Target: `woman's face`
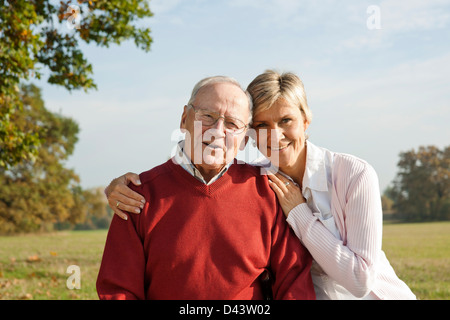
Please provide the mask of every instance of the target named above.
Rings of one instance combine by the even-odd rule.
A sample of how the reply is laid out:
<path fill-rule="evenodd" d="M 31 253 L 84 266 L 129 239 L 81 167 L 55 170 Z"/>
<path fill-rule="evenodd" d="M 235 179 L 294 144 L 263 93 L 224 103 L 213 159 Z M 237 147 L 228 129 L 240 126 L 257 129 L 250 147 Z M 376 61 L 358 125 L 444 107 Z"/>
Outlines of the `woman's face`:
<path fill-rule="evenodd" d="M 253 118 L 253 128 L 256 132 L 257 141 L 259 150 L 276 166 L 285 171 L 292 169 L 301 161 L 301 156 L 306 151 L 305 144 L 305 131 L 310 124 L 303 116 L 299 107 L 290 105 L 285 99 L 279 99 L 274 103 L 270 109 L 258 112 Z"/>

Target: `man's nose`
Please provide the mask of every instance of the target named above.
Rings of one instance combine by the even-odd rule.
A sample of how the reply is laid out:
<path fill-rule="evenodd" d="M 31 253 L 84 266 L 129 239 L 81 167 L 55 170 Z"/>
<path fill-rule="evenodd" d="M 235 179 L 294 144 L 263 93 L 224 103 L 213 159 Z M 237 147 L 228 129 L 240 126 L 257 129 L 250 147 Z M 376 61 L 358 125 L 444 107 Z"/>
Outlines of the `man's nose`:
<path fill-rule="evenodd" d="M 219 117 L 213 125 L 212 128 L 221 132 L 225 132 L 225 128 L 226 130 L 224 123 L 225 119 L 223 117 Z"/>

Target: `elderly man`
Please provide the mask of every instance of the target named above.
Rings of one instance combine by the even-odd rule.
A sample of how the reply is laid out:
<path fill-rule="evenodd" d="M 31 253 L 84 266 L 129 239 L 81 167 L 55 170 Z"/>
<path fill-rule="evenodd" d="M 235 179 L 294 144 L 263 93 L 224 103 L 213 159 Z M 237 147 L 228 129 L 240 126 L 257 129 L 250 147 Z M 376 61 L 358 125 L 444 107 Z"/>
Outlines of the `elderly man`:
<path fill-rule="evenodd" d="M 185 141 L 181 142 L 177 154 L 167 162 L 141 174 L 139 186 L 132 186 L 133 190 L 144 196 L 146 203 L 140 215 L 130 215 L 128 222 L 114 215 L 108 235 L 97 281 L 97 291 L 101 299 L 216 299 L 262 299 L 264 295 L 261 276 L 268 269 L 272 275 L 272 290 L 274 299 L 315 299 L 315 294 L 310 275 L 311 257 L 288 227 L 275 195 L 269 186 L 266 176 L 260 174 L 259 169 L 249 165 L 237 163 L 235 157 L 240 147 L 245 146 L 246 138 L 245 134 L 250 118 L 251 99 L 234 80 L 224 77 L 212 77 L 200 81 L 194 88 L 190 101 L 184 108 L 179 127 L 186 132 Z M 118 201 L 117 207 L 124 206 Z"/>

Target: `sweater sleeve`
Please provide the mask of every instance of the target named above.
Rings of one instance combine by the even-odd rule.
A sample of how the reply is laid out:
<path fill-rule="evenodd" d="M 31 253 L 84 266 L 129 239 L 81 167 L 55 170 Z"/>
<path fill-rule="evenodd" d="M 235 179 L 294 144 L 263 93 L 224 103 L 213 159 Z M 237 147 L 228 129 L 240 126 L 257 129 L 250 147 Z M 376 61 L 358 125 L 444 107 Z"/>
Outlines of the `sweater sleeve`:
<path fill-rule="evenodd" d="M 276 222 L 272 232 L 272 243 L 270 263 L 272 272 L 274 277 L 273 286 L 273 295 L 275 300 L 315 300 L 315 293 L 311 277 L 310 270 L 312 263 L 312 258 L 310 254 L 296 237 L 286 222 L 280 206 L 276 217 Z"/>
<path fill-rule="evenodd" d="M 145 259 L 143 247 L 141 240 L 135 227 L 134 215 L 130 215 L 130 219 L 126 221 L 119 218 L 115 215 L 111 223 L 107 238 L 96 285 L 99 298 L 103 300 L 126 300 L 145 299 L 144 277 L 145 267 Z"/>
<path fill-rule="evenodd" d="M 342 285 L 356 297 L 363 297 L 371 292 L 376 276 L 376 265 L 381 248 L 382 236 L 382 213 L 377 174 L 371 166 L 365 165 L 364 170 L 350 181 L 345 192 L 341 190 L 339 200 L 343 212 L 344 231 L 343 240 L 336 238 L 312 212 L 306 204 L 300 204 L 290 212 L 287 221 L 300 239 L 308 249 L 316 261 L 329 276 Z M 346 176 L 351 176 L 346 172 Z"/>

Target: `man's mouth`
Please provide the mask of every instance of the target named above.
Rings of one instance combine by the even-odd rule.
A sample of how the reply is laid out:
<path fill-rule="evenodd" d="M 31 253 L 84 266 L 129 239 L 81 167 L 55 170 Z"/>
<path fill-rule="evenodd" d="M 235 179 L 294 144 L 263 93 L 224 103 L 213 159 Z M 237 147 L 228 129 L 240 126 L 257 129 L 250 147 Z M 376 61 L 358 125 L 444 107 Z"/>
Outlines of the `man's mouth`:
<path fill-rule="evenodd" d="M 224 146 L 212 143 L 204 142 L 203 141 L 203 145 L 212 149 L 224 149 Z"/>

